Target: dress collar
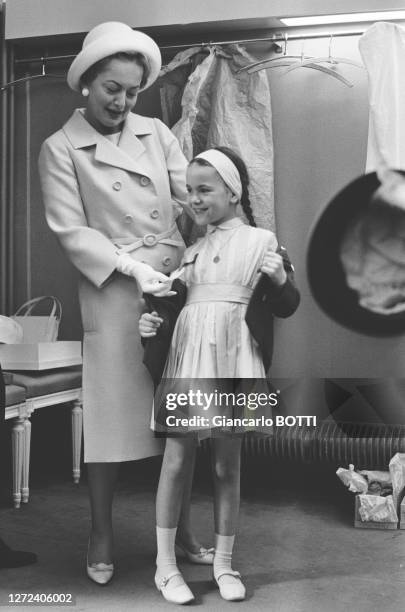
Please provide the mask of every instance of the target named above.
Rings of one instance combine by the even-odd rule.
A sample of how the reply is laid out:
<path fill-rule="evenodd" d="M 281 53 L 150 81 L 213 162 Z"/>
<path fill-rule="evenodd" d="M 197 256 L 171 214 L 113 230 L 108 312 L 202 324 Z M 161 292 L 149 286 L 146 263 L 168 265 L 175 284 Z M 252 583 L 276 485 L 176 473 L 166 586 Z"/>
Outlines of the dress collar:
<path fill-rule="evenodd" d="M 218 229 L 222 230 L 226 230 L 233 229 L 242 225 L 244 225 L 244 223 L 240 217 L 235 217 L 218 225 L 214 225 L 208 224 L 207 227 L 207 233 L 212 233 Z"/>

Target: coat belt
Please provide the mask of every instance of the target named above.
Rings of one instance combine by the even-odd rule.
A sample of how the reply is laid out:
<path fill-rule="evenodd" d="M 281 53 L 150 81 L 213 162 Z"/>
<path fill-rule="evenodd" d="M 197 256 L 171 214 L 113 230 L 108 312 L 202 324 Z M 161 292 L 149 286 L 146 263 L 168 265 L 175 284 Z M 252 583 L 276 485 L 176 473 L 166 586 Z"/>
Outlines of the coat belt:
<path fill-rule="evenodd" d="M 161 244 L 165 244 L 177 247 L 184 247 L 184 242 L 170 238 L 173 234 L 177 232 L 177 225 L 173 224 L 169 229 L 158 234 L 148 233 L 132 242 L 126 244 L 124 238 L 111 238 L 111 242 L 118 247 L 120 252 L 130 253 L 144 246 L 148 247 L 152 247 L 159 243 Z"/>

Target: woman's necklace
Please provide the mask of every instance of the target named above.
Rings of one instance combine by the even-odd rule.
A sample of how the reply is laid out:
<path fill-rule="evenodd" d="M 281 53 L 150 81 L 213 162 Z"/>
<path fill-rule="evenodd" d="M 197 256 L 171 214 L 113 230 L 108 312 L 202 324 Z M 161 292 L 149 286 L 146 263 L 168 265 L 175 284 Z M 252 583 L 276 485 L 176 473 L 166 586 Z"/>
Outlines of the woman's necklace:
<path fill-rule="evenodd" d="M 220 253 L 223 249 L 226 246 L 233 236 L 234 231 L 240 226 L 236 227 L 226 231 L 229 231 L 230 235 L 226 241 L 222 244 L 221 244 L 212 260 L 215 264 L 221 261 Z M 217 228 L 211 232 L 210 236 L 217 231 Z"/>

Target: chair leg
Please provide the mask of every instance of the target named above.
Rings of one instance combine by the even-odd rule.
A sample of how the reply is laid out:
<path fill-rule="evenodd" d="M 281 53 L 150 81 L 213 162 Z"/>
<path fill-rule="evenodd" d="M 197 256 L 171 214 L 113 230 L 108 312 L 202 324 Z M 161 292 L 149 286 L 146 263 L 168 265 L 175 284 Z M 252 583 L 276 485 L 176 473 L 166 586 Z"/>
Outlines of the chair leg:
<path fill-rule="evenodd" d="M 14 508 L 20 508 L 21 500 L 21 493 L 22 471 L 24 455 L 24 418 L 20 417 L 15 419 L 12 428 L 12 452 L 13 474 L 13 492 Z"/>
<path fill-rule="evenodd" d="M 78 484 L 80 479 L 80 465 L 81 451 L 82 437 L 83 419 L 82 400 L 76 400 L 73 402 L 72 415 L 72 444 L 73 466 L 73 479 L 74 483 Z"/>
<path fill-rule="evenodd" d="M 30 459 L 30 453 L 31 431 L 31 422 L 27 417 L 24 421 L 24 453 L 22 475 L 22 487 L 21 491 L 22 495 L 22 502 L 27 503 L 29 499 L 29 481 Z"/>

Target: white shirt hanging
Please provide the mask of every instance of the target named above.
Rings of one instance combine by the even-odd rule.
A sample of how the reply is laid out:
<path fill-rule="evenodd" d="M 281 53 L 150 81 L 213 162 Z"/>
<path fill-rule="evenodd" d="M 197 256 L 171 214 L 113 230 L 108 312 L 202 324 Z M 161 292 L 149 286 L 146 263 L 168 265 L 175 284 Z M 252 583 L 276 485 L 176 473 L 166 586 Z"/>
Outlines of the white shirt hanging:
<path fill-rule="evenodd" d="M 405 169 L 405 28 L 393 23 L 379 22 L 369 28 L 361 37 L 359 41 L 359 49 L 368 74 L 369 84 L 369 98 L 370 112 L 366 172 L 371 172 L 380 167 L 382 163 L 396 169 Z"/>

